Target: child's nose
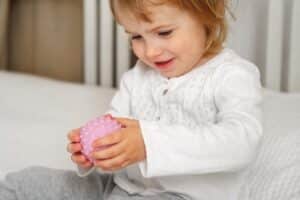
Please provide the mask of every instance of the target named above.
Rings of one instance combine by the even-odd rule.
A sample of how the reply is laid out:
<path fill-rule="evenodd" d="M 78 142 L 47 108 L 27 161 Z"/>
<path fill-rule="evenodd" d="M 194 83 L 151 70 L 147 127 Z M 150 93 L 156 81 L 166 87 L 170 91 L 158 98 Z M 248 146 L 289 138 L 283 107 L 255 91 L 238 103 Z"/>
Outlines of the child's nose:
<path fill-rule="evenodd" d="M 157 45 L 153 43 L 151 44 L 150 42 L 148 45 L 147 43 L 145 50 L 145 54 L 148 59 L 152 59 L 158 56 L 162 53 L 162 49 Z"/>

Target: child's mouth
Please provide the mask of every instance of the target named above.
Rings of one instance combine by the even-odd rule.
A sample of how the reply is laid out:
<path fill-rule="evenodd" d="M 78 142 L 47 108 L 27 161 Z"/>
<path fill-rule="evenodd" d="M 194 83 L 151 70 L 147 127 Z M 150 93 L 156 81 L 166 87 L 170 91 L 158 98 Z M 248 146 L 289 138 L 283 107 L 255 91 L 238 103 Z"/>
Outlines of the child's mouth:
<path fill-rule="evenodd" d="M 159 69 L 165 69 L 169 67 L 170 67 L 170 66 L 173 62 L 174 59 L 173 58 L 171 59 L 164 61 L 155 62 L 155 66 Z"/>

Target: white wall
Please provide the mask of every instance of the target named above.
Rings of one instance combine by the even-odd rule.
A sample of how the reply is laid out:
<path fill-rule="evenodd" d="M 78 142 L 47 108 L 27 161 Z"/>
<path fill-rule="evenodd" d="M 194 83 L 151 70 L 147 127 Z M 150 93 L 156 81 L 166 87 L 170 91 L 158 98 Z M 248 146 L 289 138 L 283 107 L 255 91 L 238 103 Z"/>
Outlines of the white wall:
<path fill-rule="evenodd" d="M 300 51 L 298 54 L 294 48 L 290 48 L 292 43 L 295 47 L 295 41 L 292 41 L 292 27 L 291 27 L 293 11 L 298 12 L 293 7 L 300 5 L 294 3 L 300 0 L 233 0 L 233 11 L 236 17 L 236 21 L 231 21 L 228 41 L 226 45 L 237 51 L 239 54 L 255 63 L 260 69 L 264 86 L 273 89 L 285 91 L 300 91 L 300 82 L 297 80 L 300 75 L 300 70 L 297 70 L 300 63 Z M 293 60 L 293 65 L 290 64 L 291 55 L 296 55 L 297 61 Z M 270 15 L 270 5 L 274 9 Z M 268 19 L 269 14 L 272 18 Z M 295 19 L 293 19 L 295 24 Z"/>
<path fill-rule="evenodd" d="M 242 56 L 250 60 L 256 64 L 260 69 L 263 77 L 264 76 L 265 56 L 266 42 L 267 26 L 267 16 L 268 0 L 233 0 L 233 6 L 232 10 L 237 20 L 231 22 L 230 26 L 228 42 L 228 46 L 232 48 L 236 51 Z"/>

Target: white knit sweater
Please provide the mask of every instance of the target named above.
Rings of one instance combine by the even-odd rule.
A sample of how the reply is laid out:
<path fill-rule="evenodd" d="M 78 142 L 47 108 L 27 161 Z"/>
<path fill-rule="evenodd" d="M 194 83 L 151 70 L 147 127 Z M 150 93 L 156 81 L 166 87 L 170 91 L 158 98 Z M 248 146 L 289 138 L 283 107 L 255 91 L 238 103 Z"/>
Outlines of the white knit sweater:
<path fill-rule="evenodd" d="M 239 194 L 247 167 L 254 159 L 262 135 L 261 114 L 261 106 L 262 96 L 259 72 L 255 65 L 241 58 L 229 49 L 224 49 L 221 53 L 203 65 L 197 67 L 190 72 L 182 76 L 169 79 L 163 77 L 156 71 L 139 61 L 133 69 L 125 73 L 121 81 L 120 88 L 111 103 L 110 113 L 114 116 L 119 116 L 133 118 L 139 120 L 146 148 L 146 160 L 115 173 L 114 180 L 119 186 L 130 193 L 138 193 L 144 195 L 149 195 L 165 191 L 178 193 L 188 199 L 207 200 L 240 200 Z M 81 171 L 80 175 L 86 175 Z"/>

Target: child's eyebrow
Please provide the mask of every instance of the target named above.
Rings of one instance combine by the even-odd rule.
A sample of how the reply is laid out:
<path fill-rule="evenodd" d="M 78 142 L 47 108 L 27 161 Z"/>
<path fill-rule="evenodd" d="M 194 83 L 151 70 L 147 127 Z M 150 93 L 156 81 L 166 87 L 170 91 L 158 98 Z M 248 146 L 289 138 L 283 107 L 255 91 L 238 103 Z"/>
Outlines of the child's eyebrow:
<path fill-rule="evenodd" d="M 171 26 L 170 24 L 166 24 L 164 25 L 160 25 L 149 30 L 146 32 L 154 32 L 162 28 L 167 28 Z"/>
<path fill-rule="evenodd" d="M 125 29 L 124 31 L 128 34 L 132 34 L 133 33 Z"/>
<path fill-rule="evenodd" d="M 166 25 L 160 25 L 150 29 L 145 32 L 149 32 L 147 33 L 151 32 L 154 32 L 162 28 L 167 28 L 173 25 L 168 25 L 170 24 Z M 125 29 L 124 31 L 128 34 L 132 34 L 134 33 Z"/>

